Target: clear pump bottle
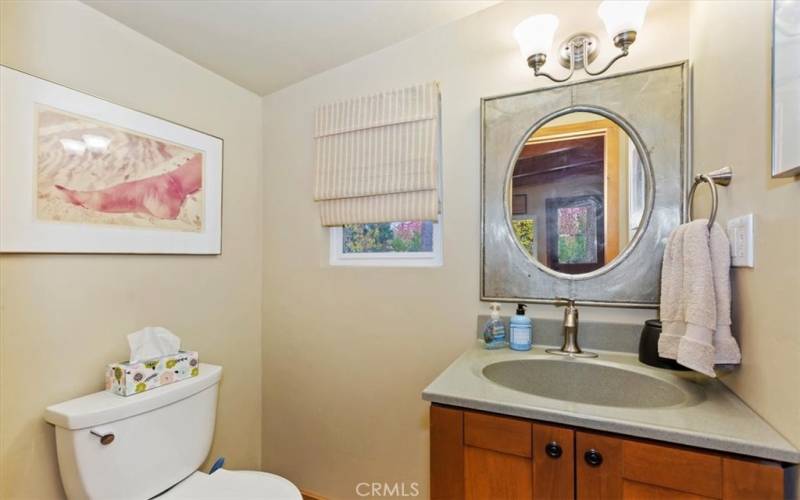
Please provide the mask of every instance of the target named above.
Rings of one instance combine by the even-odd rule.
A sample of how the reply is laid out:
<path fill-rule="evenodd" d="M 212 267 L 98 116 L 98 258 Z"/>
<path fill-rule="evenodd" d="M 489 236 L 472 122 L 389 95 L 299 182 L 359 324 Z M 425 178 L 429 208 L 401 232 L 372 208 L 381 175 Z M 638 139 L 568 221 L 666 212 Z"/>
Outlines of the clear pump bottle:
<path fill-rule="evenodd" d="M 508 343 L 507 342 L 505 325 L 500 317 L 500 303 L 490 303 L 490 318 L 485 325 L 483 331 L 483 336 L 484 344 L 486 349 L 497 349 L 507 347 Z"/>

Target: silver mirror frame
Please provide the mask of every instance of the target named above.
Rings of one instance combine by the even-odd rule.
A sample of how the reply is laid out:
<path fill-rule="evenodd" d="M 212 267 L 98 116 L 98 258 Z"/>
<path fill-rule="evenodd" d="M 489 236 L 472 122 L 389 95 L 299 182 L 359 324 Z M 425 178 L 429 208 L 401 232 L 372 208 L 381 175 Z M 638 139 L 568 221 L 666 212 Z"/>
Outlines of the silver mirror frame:
<path fill-rule="evenodd" d="M 481 246 L 481 300 L 515 302 L 553 303 L 556 296 L 569 297 L 584 305 L 652 308 L 659 303 L 661 258 L 666 237 L 682 220 L 689 176 L 688 153 L 688 65 L 686 61 L 602 78 L 481 99 L 481 161 L 482 165 Z M 555 271 L 524 252 L 514 235 L 508 215 L 510 211 L 507 190 L 516 160 L 529 135 L 551 119 L 576 111 L 599 114 L 617 123 L 630 137 L 640 155 L 645 171 L 645 207 L 640 227 L 624 250 L 605 266 L 589 273 L 571 275 Z"/>

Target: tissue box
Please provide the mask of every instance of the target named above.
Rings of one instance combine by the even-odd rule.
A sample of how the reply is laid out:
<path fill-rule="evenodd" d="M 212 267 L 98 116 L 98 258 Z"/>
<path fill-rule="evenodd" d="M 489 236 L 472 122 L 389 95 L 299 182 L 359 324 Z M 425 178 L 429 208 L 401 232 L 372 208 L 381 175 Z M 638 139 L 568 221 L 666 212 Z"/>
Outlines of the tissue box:
<path fill-rule="evenodd" d="M 128 396 L 199 375 L 199 360 L 198 353 L 194 351 L 180 351 L 176 354 L 132 363 L 125 362 L 109 364 L 107 369 L 105 387 L 109 391 L 122 396 Z"/>

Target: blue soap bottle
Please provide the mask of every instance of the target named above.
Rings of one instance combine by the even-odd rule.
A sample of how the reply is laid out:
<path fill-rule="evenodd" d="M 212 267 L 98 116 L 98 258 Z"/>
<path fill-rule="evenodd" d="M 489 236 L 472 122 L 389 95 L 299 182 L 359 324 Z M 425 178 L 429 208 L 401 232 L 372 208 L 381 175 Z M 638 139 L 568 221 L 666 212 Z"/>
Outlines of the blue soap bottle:
<path fill-rule="evenodd" d="M 532 323 L 530 319 L 525 316 L 525 310 L 527 306 L 523 304 L 518 304 L 516 315 L 511 318 L 509 332 L 509 343 L 511 349 L 521 351 L 529 351 L 532 347 Z"/>

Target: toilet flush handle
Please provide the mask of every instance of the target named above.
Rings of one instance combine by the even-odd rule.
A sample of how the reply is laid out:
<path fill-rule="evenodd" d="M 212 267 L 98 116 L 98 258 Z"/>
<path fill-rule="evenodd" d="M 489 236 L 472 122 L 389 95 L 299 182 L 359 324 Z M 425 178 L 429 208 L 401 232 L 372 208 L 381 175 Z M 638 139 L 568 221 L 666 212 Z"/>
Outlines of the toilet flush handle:
<path fill-rule="evenodd" d="M 102 428 L 90 429 L 90 434 L 91 434 L 99 438 L 101 445 L 109 445 L 114 441 L 115 437 L 114 433 L 108 429 Z"/>

